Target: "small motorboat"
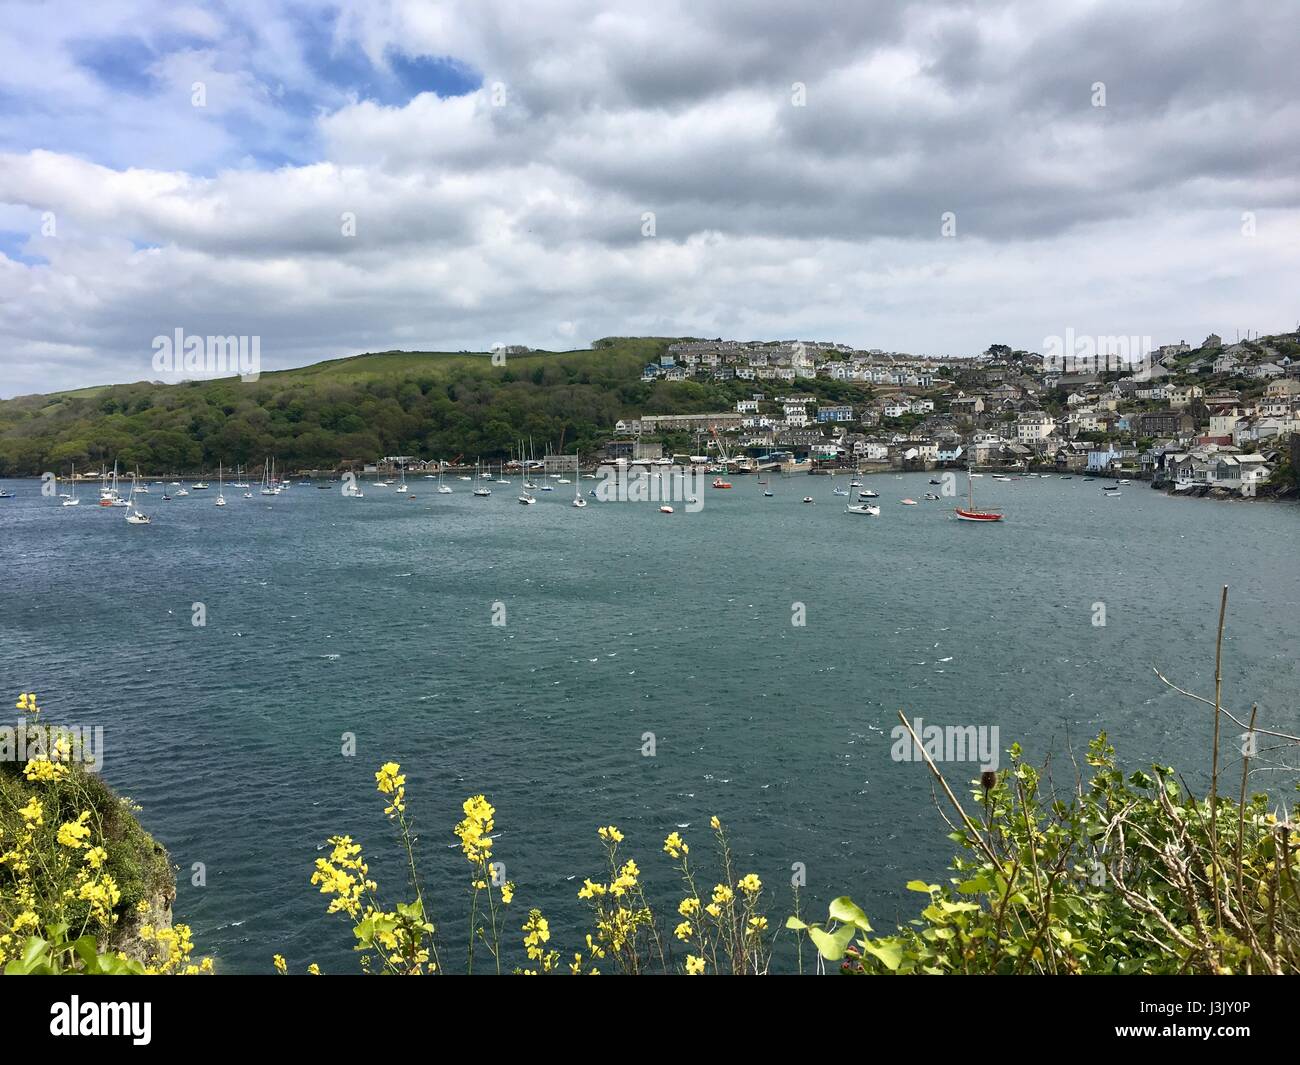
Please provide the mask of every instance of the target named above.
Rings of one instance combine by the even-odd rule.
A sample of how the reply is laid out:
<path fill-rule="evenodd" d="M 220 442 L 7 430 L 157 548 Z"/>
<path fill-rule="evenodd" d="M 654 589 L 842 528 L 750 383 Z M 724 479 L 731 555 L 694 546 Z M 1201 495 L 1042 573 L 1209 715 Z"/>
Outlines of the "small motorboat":
<path fill-rule="evenodd" d="M 879 506 L 868 504 L 851 504 L 846 507 L 846 513 L 869 516 L 879 516 L 880 512 Z"/>
<path fill-rule="evenodd" d="M 775 493 L 766 489 L 763 493 L 763 497 L 773 497 Z"/>
<path fill-rule="evenodd" d="M 665 504 L 659 507 L 659 512 L 662 513 L 670 514 L 674 513 L 674 508 L 670 505 Z"/>
<path fill-rule="evenodd" d="M 1123 494 L 1117 489 L 1113 489 L 1111 490 L 1103 491 L 1103 496 L 1106 498 L 1119 498 Z"/>
<path fill-rule="evenodd" d="M 479 486 L 472 490 L 472 495 L 476 497 L 489 497 L 491 494 L 491 490 L 484 486 Z"/>
<path fill-rule="evenodd" d="M 942 480 L 932 478 L 928 481 L 930 485 L 942 485 Z"/>
<path fill-rule="evenodd" d="M 722 479 L 720 476 L 712 481 L 712 487 L 716 489 L 729 489 L 733 487 L 731 483 Z"/>
<path fill-rule="evenodd" d="M 576 496 L 571 505 L 576 508 L 584 508 L 588 505 L 586 500 L 580 496 Z"/>
<path fill-rule="evenodd" d="M 927 501 L 935 501 L 940 500 L 941 497 L 935 493 L 927 492 L 924 497 Z"/>
<path fill-rule="evenodd" d="M 838 496 L 844 496 L 846 497 L 850 495 L 849 491 L 845 489 L 836 488 L 832 490 L 832 494 Z"/>
<path fill-rule="evenodd" d="M 810 496 L 804 496 L 801 501 L 802 503 L 809 504 L 815 504 L 815 500 Z"/>
<path fill-rule="evenodd" d="M 900 501 L 901 505 L 914 506 L 918 505 L 917 501 L 909 498 L 905 498 Z"/>
<path fill-rule="evenodd" d="M 865 489 L 860 491 L 858 496 L 859 500 L 878 498 L 879 493 L 871 489 Z"/>
<path fill-rule="evenodd" d="M 856 479 L 850 482 L 850 488 L 859 488 L 863 485 L 860 481 Z"/>

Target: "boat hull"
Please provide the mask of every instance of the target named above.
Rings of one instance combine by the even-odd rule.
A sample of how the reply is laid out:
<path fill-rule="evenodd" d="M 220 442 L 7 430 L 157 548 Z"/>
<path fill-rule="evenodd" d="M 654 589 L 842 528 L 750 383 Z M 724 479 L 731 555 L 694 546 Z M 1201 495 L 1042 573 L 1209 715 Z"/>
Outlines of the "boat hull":
<path fill-rule="evenodd" d="M 974 511 L 960 508 L 955 508 L 955 514 L 958 520 L 973 522 L 995 522 L 1003 520 L 1003 515 L 999 513 Z"/>

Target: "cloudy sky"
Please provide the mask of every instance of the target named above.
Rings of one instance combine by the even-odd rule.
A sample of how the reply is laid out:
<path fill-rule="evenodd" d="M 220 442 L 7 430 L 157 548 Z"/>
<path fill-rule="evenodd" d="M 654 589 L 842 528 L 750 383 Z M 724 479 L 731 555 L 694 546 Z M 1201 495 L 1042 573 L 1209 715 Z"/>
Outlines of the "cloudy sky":
<path fill-rule="evenodd" d="M 152 338 L 175 333 L 260 336 L 264 369 L 386 348 L 483 350 L 498 342 L 568 349 L 612 333 L 827 339 L 912 352 L 970 354 L 996 341 L 1039 350 L 1049 335 L 1151 335 L 1155 342 L 1294 328 L 1300 315 L 1300 8 L 1272 0 L 917 2 L 898 0 L 600 3 L 577 0 L 230 0 L 208 3 L 0 1 L 0 396 L 152 377 Z"/>

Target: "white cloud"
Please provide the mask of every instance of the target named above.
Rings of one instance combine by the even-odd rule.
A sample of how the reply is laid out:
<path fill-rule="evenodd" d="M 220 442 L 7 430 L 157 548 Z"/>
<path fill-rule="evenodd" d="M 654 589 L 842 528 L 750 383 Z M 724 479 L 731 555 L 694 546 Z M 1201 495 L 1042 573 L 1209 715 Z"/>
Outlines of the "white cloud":
<path fill-rule="evenodd" d="M 336 59 L 359 47 L 392 73 L 403 56 L 447 57 L 483 73 L 483 87 L 460 97 L 421 92 L 399 105 L 352 97 L 304 42 L 315 6 L 176 10 L 153 34 L 152 97 L 109 87 L 73 60 L 73 42 L 129 34 L 136 7 L 110 4 L 92 16 L 68 9 L 60 33 L 22 25 L 18 43 L 0 49 L 0 88 L 33 94 L 44 75 L 64 118 L 43 137 L 33 104 L 0 123 L 0 230 L 28 234 L 17 257 L 0 260 L 0 394 L 148 376 L 149 340 L 166 331 L 260 335 L 269 368 L 389 346 L 485 349 L 494 342 L 569 345 L 612 333 L 808 336 L 920 351 L 973 352 L 996 340 L 1030 347 L 1063 330 L 1174 339 L 1294 325 L 1290 286 L 1300 258 L 1300 121 L 1294 65 L 1281 56 L 1300 18 L 1264 11 L 1253 28 L 1207 5 L 1154 56 L 1144 46 L 1166 13 L 1121 5 L 876 5 L 819 19 L 774 2 L 732 11 L 686 4 L 604 11 L 597 3 L 345 4 L 328 30 L 327 53 Z M 1248 42 L 1259 59 L 1230 77 L 1215 62 L 1222 46 Z M 254 163 L 277 144 L 317 156 L 303 165 Z M 191 81 L 209 81 L 209 109 L 188 107 Z M 941 212 L 957 213 L 958 238 L 939 237 Z M 1107 81 L 1108 107 L 1090 106 L 1093 81 Z M 1240 235 L 1244 210 L 1258 211 L 1258 236 Z M 791 82 L 808 84 L 807 107 L 791 106 Z M 39 235 L 44 211 L 58 218 L 57 237 Z M 657 236 L 640 235 L 645 211 L 655 212 Z M 493 81 L 506 84 L 506 106 L 493 106 Z"/>

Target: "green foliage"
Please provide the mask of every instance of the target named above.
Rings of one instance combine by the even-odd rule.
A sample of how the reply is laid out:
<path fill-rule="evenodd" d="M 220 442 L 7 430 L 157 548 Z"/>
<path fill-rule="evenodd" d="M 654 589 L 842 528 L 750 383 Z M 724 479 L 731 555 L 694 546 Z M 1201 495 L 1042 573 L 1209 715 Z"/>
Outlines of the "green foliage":
<path fill-rule="evenodd" d="M 500 366 L 488 354 L 388 352 L 327 361 L 299 369 L 264 373 L 256 383 L 232 378 L 167 385 L 144 382 L 0 401 L 0 476 L 26 476 L 113 465 L 152 474 L 213 472 L 220 460 L 228 468 L 242 466 L 256 476 L 266 455 L 274 455 L 281 470 L 333 469 L 399 453 L 427 458 L 504 461 L 521 440 L 532 440 L 539 452 L 547 446 L 590 453 L 603 444 L 619 419 L 644 413 L 681 414 L 733 410 L 735 402 L 778 382 L 693 380 L 642 382 L 642 368 L 665 352 L 673 338 L 605 338 L 583 352 L 508 354 Z M 803 379 L 790 387 L 824 402 L 866 402 L 873 392 L 862 383 Z M 670 446 L 687 451 L 688 441 L 673 439 Z"/>
<path fill-rule="evenodd" d="M 23 941 L 17 957 L 7 963 L 4 969 L 5 975 L 66 975 L 74 972 L 87 975 L 143 975 L 146 971 L 142 962 L 122 957 L 116 953 L 100 951 L 96 935 L 86 934 L 72 941 L 68 940 L 69 927 L 65 922 L 47 927 L 48 939 L 33 934 Z"/>
<path fill-rule="evenodd" d="M 141 383 L 0 401 L 0 476 L 28 476 L 76 465 L 83 470 L 119 460 L 123 467 L 153 473 L 213 470 L 219 461 L 256 470 L 267 454 L 276 456 L 282 469 L 335 468 L 347 462 L 371 461 L 384 454 L 504 459 L 520 439 L 589 451 L 601 444 L 618 419 L 650 402 L 666 413 L 686 412 L 717 398 L 670 391 L 651 397 L 639 378 L 643 365 L 666 349 L 670 339 L 614 340 L 588 352 L 508 354 L 505 366 L 494 365 L 489 355 L 391 352 L 330 361 L 295 370 L 265 373 L 254 383 L 233 378 L 171 385 Z"/>
<path fill-rule="evenodd" d="M 1300 831 L 1268 813 L 1264 795 L 1251 796 L 1243 807 L 1219 797 L 1212 818 L 1210 801 L 1190 796 L 1168 767 L 1123 774 L 1103 734 L 1090 747 L 1087 761 L 1094 774 L 1067 799 L 1045 792 L 1043 776 L 1011 748 L 1012 763 L 987 791 L 978 787 L 971 794 L 984 816 L 967 820 L 950 837 L 961 847 L 947 885 L 913 881 L 906 887 L 926 896 L 927 903 L 910 925 L 889 935 L 874 936 L 864 913 L 846 897 L 831 902 L 826 925 L 810 925 L 791 917 L 786 927 L 809 937 L 825 961 L 839 963 L 842 972 L 861 974 L 1053 974 L 1300 973 Z"/>

